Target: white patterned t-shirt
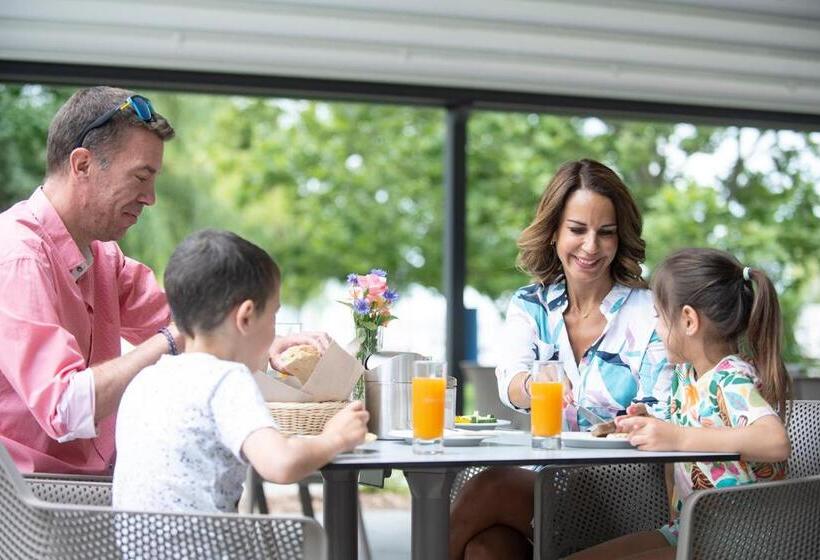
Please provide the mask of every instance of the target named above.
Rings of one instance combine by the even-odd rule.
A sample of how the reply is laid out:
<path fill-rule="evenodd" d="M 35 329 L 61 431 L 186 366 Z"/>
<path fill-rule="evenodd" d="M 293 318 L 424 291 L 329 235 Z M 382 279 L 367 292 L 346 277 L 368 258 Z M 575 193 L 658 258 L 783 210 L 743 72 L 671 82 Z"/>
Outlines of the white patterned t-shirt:
<path fill-rule="evenodd" d="M 243 364 L 223 360 L 206 353 L 185 353 L 177 356 L 165 355 L 154 365 L 143 370 L 131 381 L 122 398 L 117 416 L 116 437 L 117 454 L 113 485 L 113 504 L 116 509 L 143 511 L 164 511 L 235 512 L 247 469 L 247 462 L 241 451 L 242 444 L 251 433 L 261 428 L 276 427 L 249 369 Z"/>

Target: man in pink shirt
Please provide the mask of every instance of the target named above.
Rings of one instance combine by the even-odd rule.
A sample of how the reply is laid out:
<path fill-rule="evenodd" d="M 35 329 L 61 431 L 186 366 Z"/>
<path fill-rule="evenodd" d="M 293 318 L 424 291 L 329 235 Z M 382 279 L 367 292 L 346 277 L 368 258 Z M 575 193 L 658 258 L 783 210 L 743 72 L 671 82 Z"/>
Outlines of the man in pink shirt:
<path fill-rule="evenodd" d="M 122 89 L 98 87 L 77 91 L 58 112 L 49 129 L 47 144 L 47 169 L 44 183 L 27 199 L 0 214 L 0 338 L 0 439 L 22 472 L 85 473 L 111 473 L 114 456 L 114 414 L 126 385 L 143 368 L 157 361 L 163 353 L 176 352 L 182 340 L 170 321 L 167 302 L 150 268 L 123 255 L 116 242 L 137 220 L 144 207 L 155 204 L 155 178 L 162 166 L 163 143 L 175 134 L 168 122 L 151 107 L 149 100 Z M 121 337 L 136 345 L 134 350 L 121 357 Z"/>

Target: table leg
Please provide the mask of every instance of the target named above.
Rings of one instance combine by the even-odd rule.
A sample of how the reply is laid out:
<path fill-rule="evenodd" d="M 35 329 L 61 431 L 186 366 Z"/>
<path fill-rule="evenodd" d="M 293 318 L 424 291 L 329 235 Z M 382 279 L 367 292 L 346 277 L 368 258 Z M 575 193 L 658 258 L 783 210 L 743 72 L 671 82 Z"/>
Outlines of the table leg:
<path fill-rule="evenodd" d="M 448 556 L 448 546 L 450 499 L 450 489 L 458 469 L 405 468 L 404 472 L 412 494 L 411 531 L 411 551 L 413 560 L 446 560 Z"/>
<path fill-rule="evenodd" d="M 323 486 L 324 504 L 324 525 L 328 539 L 328 560 L 356 560 L 358 555 L 358 504 L 357 500 L 358 492 L 357 484 L 358 470 L 332 470 L 328 469 L 322 471 L 324 482 Z"/>

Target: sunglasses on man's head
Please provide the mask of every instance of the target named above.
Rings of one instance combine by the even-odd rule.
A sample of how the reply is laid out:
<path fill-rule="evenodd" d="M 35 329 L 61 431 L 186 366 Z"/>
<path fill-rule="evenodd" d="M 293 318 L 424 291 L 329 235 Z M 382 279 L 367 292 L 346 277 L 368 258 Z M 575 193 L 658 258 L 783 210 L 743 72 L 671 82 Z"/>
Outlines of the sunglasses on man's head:
<path fill-rule="evenodd" d="M 154 112 L 150 100 L 140 95 L 135 95 L 127 98 L 123 103 L 107 112 L 96 119 L 82 130 L 74 149 L 81 147 L 87 135 L 93 130 L 103 126 L 109 122 L 118 111 L 124 111 L 130 107 L 139 120 L 143 122 L 151 122 L 155 120 Z"/>

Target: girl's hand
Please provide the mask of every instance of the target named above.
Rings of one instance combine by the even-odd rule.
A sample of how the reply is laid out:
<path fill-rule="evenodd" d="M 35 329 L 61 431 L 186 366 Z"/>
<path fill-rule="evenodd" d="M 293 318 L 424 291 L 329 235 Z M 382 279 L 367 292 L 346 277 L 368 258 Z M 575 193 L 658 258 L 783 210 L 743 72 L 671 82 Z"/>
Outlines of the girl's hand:
<path fill-rule="evenodd" d="M 643 451 L 673 451 L 681 449 L 682 428 L 674 424 L 649 416 L 622 416 L 615 419 L 618 432 L 624 432 L 629 434 L 629 443 Z"/>
<path fill-rule="evenodd" d="M 648 413 L 645 404 L 641 403 L 631 404 L 627 407 L 626 411 L 628 416 L 648 416 Z"/>

